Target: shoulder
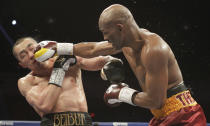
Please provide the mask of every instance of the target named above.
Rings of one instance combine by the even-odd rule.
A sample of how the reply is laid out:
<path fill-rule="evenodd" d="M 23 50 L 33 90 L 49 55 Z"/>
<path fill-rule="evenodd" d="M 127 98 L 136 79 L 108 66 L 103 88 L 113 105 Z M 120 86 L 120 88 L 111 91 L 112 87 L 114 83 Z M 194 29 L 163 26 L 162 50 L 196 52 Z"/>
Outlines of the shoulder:
<path fill-rule="evenodd" d="M 27 75 L 23 77 L 18 80 L 18 84 L 21 83 L 19 84 L 24 84 L 24 83 L 33 81 L 35 77 L 30 73 L 28 74 Z"/>
<path fill-rule="evenodd" d="M 164 41 L 161 36 L 160 36 L 157 34 L 146 29 L 141 28 L 140 30 L 144 38 L 148 40 L 149 41 Z"/>
<path fill-rule="evenodd" d="M 168 63 L 169 55 L 170 48 L 169 47 L 165 42 L 161 41 L 162 42 L 156 41 L 149 41 L 148 44 L 147 43 L 143 49 L 142 55 L 142 59 L 144 66 L 149 67 L 153 66 L 156 67 L 161 65 L 166 64 Z"/>
<path fill-rule="evenodd" d="M 141 49 L 143 49 L 143 53 L 146 57 L 150 58 L 152 56 L 153 58 L 158 55 L 163 55 L 168 53 L 170 49 L 170 47 L 168 45 L 158 34 L 147 31 L 145 31 L 146 36 L 145 39 L 145 44 L 143 48 Z"/>

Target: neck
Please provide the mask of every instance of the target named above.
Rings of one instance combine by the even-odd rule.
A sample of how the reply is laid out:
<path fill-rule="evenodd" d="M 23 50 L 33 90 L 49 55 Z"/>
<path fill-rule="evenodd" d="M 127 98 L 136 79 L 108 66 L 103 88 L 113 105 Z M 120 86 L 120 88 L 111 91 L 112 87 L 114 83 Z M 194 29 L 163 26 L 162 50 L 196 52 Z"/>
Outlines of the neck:
<path fill-rule="evenodd" d="M 129 37 L 128 38 L 126 43 L 128 43 L 128 45 L 126 45 L 134 50 L 138 50 L 144 45 L 145 41 L 142 37 L 141 33 L 142 35 L 142 33 L 141 29 L 137 26 L 136 25 L 132 25 L 131 27 L 130 25 L 130 29 L 127 36 L 131 36 Z"/>
<path fill-rule="evenodd" d="M 41 63 L 35 67 L 31 70 L 33 75 L 42 76 L 46 76 L 50 75 L 52 70 L 52 66 L 48 60 L 47 62 Z"/>
<path fill-rule="evenodd" d="M 45 69 L 46 70 L 41 69 L 43 70 L 33 70 L 31 73 L 36 76 L 44 77 L 45 76 L 49 76 L 51 74 L 51 70 Z"/>

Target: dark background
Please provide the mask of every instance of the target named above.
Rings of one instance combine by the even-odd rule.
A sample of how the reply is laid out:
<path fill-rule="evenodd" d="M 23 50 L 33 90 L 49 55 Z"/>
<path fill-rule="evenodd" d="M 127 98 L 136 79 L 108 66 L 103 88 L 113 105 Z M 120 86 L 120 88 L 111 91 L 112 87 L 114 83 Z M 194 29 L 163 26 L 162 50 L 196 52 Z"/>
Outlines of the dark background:
<path fill-rule="evenodd" d="M 210 122 L 210 92 L 209 94 L 210 70 L 209 39 L 206 38 L 209 36 L 209 8 L 208 4 L 200 0 L 114 0 L 30 0 L 0 0 L 0 55 L 1 59 L 0 72 L 0 120 L 40 120 L 40 118 L 20 94 L 17 88 L 17 79 L 30 72 L 21 68 L 13 57 L 11 51 L 12 45 L 17 38 L 25 36 L 30 36 L 34 37 L 38 40 L 55 40 L 61 42 L 71 42 L 75 43 L 83 41 L 100 41 L 104 39 L 98 29 L 98 19 L 103 9 L 114 3 L 119 3 L 125 5 L 130 9 L 140 27 L 145 28 L 160 35 L 168 42 L 175 54 L 183 74 L 184 79 L 186 84 L 189 84 L 194 92 L 194 97 L 202 106 L 205 112 L 208 122 Z M 99 72 L 93 72 L 83 71 L 83 80 L 89 108 L 89 112 L 94 116 L 92 121 L 144 121 L 148 122 L 152 116 L 148 110 L 138 107 L 134 107 L 123 103 L 120 107 L 110 108 L 105 105 L 103 101 L 103 93 L 110 84 L 100 78 Z M 131 87 L 141 91 L 137 81 L 122 54 L 119 54 L 115 57 L 122 58 L 125 64 L 127 74 L 125 82 Z M 10 24 L 14 18 L 18 23 L 15 25 Z"/>

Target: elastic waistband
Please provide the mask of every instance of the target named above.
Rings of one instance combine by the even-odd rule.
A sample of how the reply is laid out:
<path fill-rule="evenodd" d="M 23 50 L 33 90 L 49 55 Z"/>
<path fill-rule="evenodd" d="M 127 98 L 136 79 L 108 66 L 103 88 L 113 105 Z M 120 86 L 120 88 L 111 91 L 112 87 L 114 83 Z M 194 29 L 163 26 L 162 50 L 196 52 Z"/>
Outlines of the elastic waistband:
<path fill-rule="evenodd" d="M 55 126 L 79 126 L 77 125 L 82 126 L 91 126 L 92 124 L 92 120 L 90 116 L 87 112 L 73 112 L 70 111 L 66 112 L 52 113 L 44 115 L 41 122 L 41 126 L 46 126 L 50 124 L 50 125 Z"/>
<path fill-rule="evenodd" d="M 55 115 L 59 115 L 62 114 L 60 115 L 65 114 L 63 115 L 68 114 L 66 115 L 71 114 L 76 114 L 74 113 L 78 114 L 76 113 L 81 114 L 86 114 L 90 115 L 86 112 L 82 112 L 72 111 L 67 111 L 65 112 L 59 112 L 46 114 L 45 113 L 44 117 L 51 117 Z"/>
<path fill-rule="evenodd" d="M 161 109 L 151 109 L 151 111 L 155 118 L 159 118 L 164 117 L 175 111 L 177 111 L 185 107 L 194 106 L 198 103 L 192 98 L 192 97 L 189 90 L 188 90 L 181 92 L 174 95 L 169 98 L 165 101 L 165 103 Z"/>
<path fill-rule="evenodd" d="M 188 89 L 185 85 L 183 81 L 181 83 L 167 90 L 167 98 L 168 98 L 174 95 L 183 91 L 189 90 Z"/>

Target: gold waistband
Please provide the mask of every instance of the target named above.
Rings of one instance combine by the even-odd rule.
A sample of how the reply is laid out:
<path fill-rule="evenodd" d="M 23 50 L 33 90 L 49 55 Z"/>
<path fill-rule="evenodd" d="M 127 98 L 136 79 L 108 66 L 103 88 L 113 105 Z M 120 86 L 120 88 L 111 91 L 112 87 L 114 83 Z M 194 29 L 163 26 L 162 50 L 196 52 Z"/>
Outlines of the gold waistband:
<path fill-rule="evenodd" d="M 82 112 L 62 112 L 60 113 L 54 113 L 46 115 L 45 118 L 46 118 L 53 121 L 53 126 L 62 126 L 77 125 L 83 126 L 88 122 L 86 122 L 89 116 L 88 113 Z"/>
<path fill-rule="evenodd" d="M 176 94 L 172 96 L 166 100 L 164 106 L 162 108 L 158 109 L 151 109 L 151 111 L 155 118 L 165 117 L 166 116 L 175 111 L 177 111 L 185 107 L 191 106 L 195 106 L 197 103 L 192 97 L 189 90 L 187 90 Z"/>

